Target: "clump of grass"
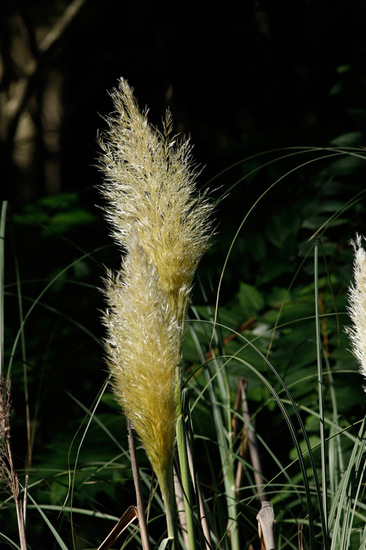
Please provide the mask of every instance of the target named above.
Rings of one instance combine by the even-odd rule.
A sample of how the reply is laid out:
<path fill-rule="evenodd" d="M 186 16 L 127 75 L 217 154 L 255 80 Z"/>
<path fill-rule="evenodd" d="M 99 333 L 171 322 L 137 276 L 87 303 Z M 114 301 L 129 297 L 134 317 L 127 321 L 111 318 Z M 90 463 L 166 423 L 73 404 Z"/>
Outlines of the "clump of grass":
<path fill-rule="evenodd" d="M 192 161 L 190 142 L 173 136 L 171 117 L 167 114 L 161 132 L 151 126 L 147 119 L 147 113 L 139 110 L 131 89 L 125 80 L 121 79 L 118 88 L 112 92 L 115 113 L 107 119 L 109 128 L 100 140 L 103 152 L 100 162 L 106 178 L 101 192 L 107 200 L 106 217 L 112 228 L 115 241 L 125 252 L 121 268 L 115 273 L 109 272 L 105 282 L 105 294 L 108 307 L 103 319 L 107 329 L 106 347 L 107 359 L 112 374 L 114 393 L 141 440 L 158 479 L 166 508 L 169 536 L 173 537 L 173 488 L 172 467 L 176 423 L 180 408 L 180 369 L 186 315 L 194 273 L 202 255 L 208 247 L 210 232 L 209 216 L 212 208 L 206 197 L 197 195 L 195 183 L 198 173 Z"/>
<path fill-rule="evenodd" d="M 0 326 L 0 427 L 0 484 L 7 486 L 15 503 L 20 544 L 21 550 L 26 550 L 27 546 L 25 529 L 26 521 L 26 508 L 25 504 L 26 498 L 22 499 L 18 475 L 15 469 L 11 441 L 10 415 L 11 409 L 10 403 L 11 395 L 11 382 L 9 377 L 4 378 L 4 270 L 5 260 L 4 245 L 7 205 L 7 201 L 2 204 L 0 219 Z"/>
<path fill-rule="evenodd" d="M 274 225 L 263 217 L 260 231 L 247 229 L 245 239 L 239 236 L 253 210 L 276 184 L 319 159 L 335 156 L 336 159 L 364 155 L 363 151 L 300 149 L 297 153 L 317 156 L 289 169 L 265 190 L 246 211 L 236 231 L 220 276 L 219 291 L 226 266 L 230 276 L 229 256 L 238 249 L 241 265 L 249 269 L 236 271 L 239 288 L 231 302 L 216 299 L 202 283 L 204 305 L 191 306 L 189 330 L 185 338 L 185 319 L 196 264 L 209 242 L 209 215 L 212 210 L 205 197 L 197 197 L 194 183 L 197 173 L 191 164 L 189 144 L 171 136 L 169 116 L 161 133 L 150 126 L 124 80 L 113 94 L 116 112 L 109 119 L 109 131 L 103 138 L 103 158 L 101 160 L 106 179 L 103 191 L 108 203 L 106 211 L 124 259 L 117 273 L 107 273 L 106 349 L 118 398 L 136 429 L 141 433 L 151 462 L 154 462 L 165 500 L 156 493 L 149 503 L 149 544 L 130 522 L 139 517 L 132 505 L 120 520 L 111 514 L 121 498 L 129 498 L 128 457 L 110 396 L 103 394 L 109 381 L 105 381 L 92 407 L 85 405 L 71 391 L 67 393 L 86 415 L 75 453 L 67 448 L 69 424 L 63 423 L 62 445 L 56 440 L 51 453 L 40 452 L 29 468 L 30 482 L 18 487 L 16 505 L 27 509 L 27 541 L 35 547 L 42 547 L 46 531 L 61 548 L 97 548 L 108 520 L 117 523 L 99 548 L 105 550 L 126 529 L 130 532 L 122 547 L 158 548 L 161 528 L 154 530 L 164 509 L 168 516 L 168 529 L 170 534 L 185 512 L 174 548 L 238 550 L 258 545 L 257 518 L 263 548 L 366 550 L 366 508 L 362 501 L 365 473 L 365 419 L 358 419 L 364 402 L 357 375 L 349 379 L 356 363 L 346 349 L 344 330 L 339 330 L 345 312 L 345 278 L 338 275 L 350 264 L 347 247 L 336 246 L 330 230 L 332 224 L 342 228 L 341 236 L 362 224 L 361 208 L 354 220 L 347 212 L 365 193 L 363 191 L 350 198 L 348 187 L 340 202 L 333 182 L 320 186 L 320 199 L 304 195 L 304 223 L 296 241 L 281 240 L 289 232 L 296 236 L 299 210 L 292 217 L 288 207 L 276 210 Z M 18 392 L 19 376 L 16 369 L 33 382 L 33 388 L 40 386 L 34 349 L 39 349 L 40 332 L 54 346 L 53 336 L 39 330 L 38 306 L 48 306 L 43 298 L 53 284 L 60 281 L 65 272 L 91 254 L 85 253 L 48 280 L 22 319 L 9 355 L 8 377 L 13 363 L 15 388 Z M 0 537 L 9 547 L 19 547 L 13 494 L 2 499 Z M 176 482 L 179 514 L 174 517 L 171 480 L 175 422 L 178 415 L 178 462 Z M 15 350 L 27 320 L 28 360 L 16 365 Z M 181 345 L 184 337 L 187 372 L 182 379 L 183 393 L 180 394 Z M 247 251 L 260 252 L 260 242 L 274 245 L 253 262 Z M 51 311 L 58 319 L 70 322 L 63 309 L 42 309 L 42 318 Z M 7 386 L 0 388 L 0 407 L 6 411 L 9 403 Z M 144 468 L 139 472 L 145 489 L 151 489 L 151 478 Z M 267 528 L 257 513 L 262 502 L 262 511 L 270 512 Z M 354 317 L 354 331 L 361 327 L 364 317 L 360 308 L 358 317 Z M 354 306 L 360 307 L 362 296 L 355 292 L 359 286 L 355 277 Z M 0 420 L 0 433 L 9 434 L 9 422 Z M 69 452 L 70 470 L 58 464 Z M 52 388 L 58 363 L 52 355 Z M 288 266 L 300 262 L 289 282 Z M 362 249 L 362 238 L 356 238 L 356 259 Z M 11 285 L 5 286 L 5 296 L 11 301 L 13 295 Z M 19 302 L 29 300 L 17 284 Z M 32 347 L 31 328 L 36 332 L 37 348 Z M 69 503 L 67 498 L 68 474 L 72 477 Z M 99 338 L 83 327 L 86 335 L 99 343 Z M 278 161 L 260 162 L 255 171 Z M 4 294 L 0 261 L 0 296 Z M 57 330 L 64 349 L 65 332 Z M 234 400 L 234 388 L 240 388 L 240 399 Z M 318 250 L 322 251 L 325 263 L 318 262 Z M 310 234 L 321 239 L 298 240 Z M 90 369 L 90 356 L 82 355 Z M 41 419 L 45 426 L 49 407 Z M 277 158 L 291 160 L 293 153 Z M 298 246 L 305 254 L 298 260 Z M 166 538 L 158 550 L 168 547 Z M 89 386 L 81 387 L 90 397 Z M 230 232 L 234 218 L 230 210 Z M 0 258 L 4 239 L 0 239 Z"/>

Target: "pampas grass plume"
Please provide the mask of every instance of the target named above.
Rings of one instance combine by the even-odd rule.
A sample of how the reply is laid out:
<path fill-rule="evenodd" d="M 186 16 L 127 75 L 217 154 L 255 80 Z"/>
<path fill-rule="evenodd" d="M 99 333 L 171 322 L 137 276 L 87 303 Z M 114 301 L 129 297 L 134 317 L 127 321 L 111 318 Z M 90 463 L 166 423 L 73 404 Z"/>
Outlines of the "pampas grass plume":
<path fill-rule="evenodd" d="M 356 235 L 356 240 L 351 242 L 355 252 L 354 261 L 354 280 L 349 289 L 349 304 L 348 311 L 352 321 L 352 326 L 345 329 L 349 335 L 352 346 L 352 350 L 360 365 L 360 372 L 366 379 L 366 253 L 361 241 L 365 241 L 365 237 L 361 237 L 361 235 Z"/>
<path fill-rule="evenodd" d="M 197 172 L 192 162 L 189 141 L 172 136 L 172 124 L 170 114 L 166 116 L 161 133 L 147 121 L 147 112 L 141 112 L 127 82 L 121 78 L 118 88 L 111 93 L 116 111 L 107 120 L 109 130 L 99 139 L 102 151 L 100 162 L 105 178 L 101 189 L 107 203 L 105 210 L 115 241 L 125 252 L 121 268 L 115 273 L 108 273 L 105 283 L 105 294 L 108 307 L 103 319 L 107 329 L 106 347 L 108 364 L 111 370 L 115 395 L 141 440 L 158 479 L 166 507 L 172 509 L 172 467 L 176 422 L 180 406 L 179 399 L 180 369 L 185 321 L 193 277 L 199 261 L 209 244 L 210 232 L 209 216 L 212 208 L 206 197 L 197 195 L 195 187 Z"/>

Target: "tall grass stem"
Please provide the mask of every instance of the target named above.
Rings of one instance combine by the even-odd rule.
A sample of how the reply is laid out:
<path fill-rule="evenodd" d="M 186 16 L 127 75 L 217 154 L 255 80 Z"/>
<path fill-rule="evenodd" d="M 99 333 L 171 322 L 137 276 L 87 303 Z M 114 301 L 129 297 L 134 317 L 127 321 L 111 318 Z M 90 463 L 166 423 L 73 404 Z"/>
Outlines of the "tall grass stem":
<path fill-rule="evenodd" d="M 183 494 L 183 499 L 186 518 L 188 538 L 189 550 L 196 550 L 196 537 L 194 527 L 193 507 L 191 485 L 190 474 L 186 442 L 186 432 L 183 415 L 180 415 L 177 421 L 177 446 L 179 461 Z"/>
<path fill-rule="evenodd" d="M 137 510 L 138 510 L 138 517 L 142 546 L 142 550 L 150 550 L 150 545 L 148 533 L 145 509 L 143 499 L 140 479 L 136 453 L 136 448 L 134 440 L 132 427 L 129 419 L 126 419 L 128 435 L 128 443 L 132 470 L 135 489 Z"/>
<path fill-rule="evenodd" d="M 322 365 L 321 336 L 320 328 L 319 305 L 319 293 L 318 280 L 319 276 L 318 263 L 318 256 L 319 242 L 317 238 L 314 245 L 314 286 L 315 308 L 316 347 L 318 395 L 320 422 L 320 445 L 321 455 L 322 501 L 323 507 L 325 532 L 323 533 L 324 541 L 324 548 L 329 548 L 328 533 L 328 492 L 327 473 L 326 450 L 326 442 L 324 416 L 324 381 Z"/>
<path fill-rule="evenodd" d="M 232 436 L 231 419 L 225 418 L 221 410 L 222 405 L 224 413 L 228 411 L 227 404 L 228 395 L 225 389 L 221 396 L 221 401 L 219 406 L 213 383 L 214 378 L 221 379 L 221 385 L 219 381 L 221 389 L 225 388 L 222 371 L 224 367 L 218 364 L 218 359 L 215 357 L 211 363 L 214 369 L 214 375 L 213 377 L 207 365 L 204 371 L 208 389 L 217 438 L 225 489 L 225 493 L 228 517 L 228 534 L 230 534 L 230 544 L 232 550 L 240 550 L 240 545 L 238 523 L 238 515 L 234 465 L 234 456 L 232 446 Z"/>

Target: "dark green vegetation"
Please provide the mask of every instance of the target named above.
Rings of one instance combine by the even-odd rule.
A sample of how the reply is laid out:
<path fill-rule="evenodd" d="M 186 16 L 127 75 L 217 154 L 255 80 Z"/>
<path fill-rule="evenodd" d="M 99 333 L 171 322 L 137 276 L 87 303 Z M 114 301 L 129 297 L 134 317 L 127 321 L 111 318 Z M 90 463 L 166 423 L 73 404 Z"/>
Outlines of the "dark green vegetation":
<path fill-rule="evenodd" d="M 233 414 L 234 396 L 239 377 L 247 378 L 249 411 L 261 442 L 260 453 L 267 496 L 275 506 L 280 547 L 297 548 L 298 523 L 303 525 L 304 547 L 311 547 L 311 537 L 323 539 L 316 488 L 301 429 L 277 373 L 288 389 L 306 429 L 321 484 L 319 412 L 317 374 L 317 342 L 321 348 L 322 358 L 329 507 L 334 501 L 336 488 L 353 447 L 363 416 L 365 395 L 343 328 L 346 323 L 346 290 L 352 276 L 352 251 L 348 240 L 363 227 L 365 216 L 363 174 L 365 163 L 362 150 L 333 148 L 326 150 L 290 150 L 270 154 L 251 159 L 234 169 L 242 171 L 243 178 L 224 201 L 231 215 L 227 217 L 219 202 L 217 209 L 224 219 L 217 233 L 216 242 L 202 263 L 196 284 L 185 348 L 185 379 L 190 393 L 195 440 L 196 470 L 211 510 L 213 523 L 222 537 L 226 531 L 225 490 L 216 433 L 226 430 Z M 85 208 L 77 194 L 38 201 L 18 215 L 9 214 L 6 231 L 5 330 L 5 373 L 10 373 L 12 381 L 12 441 L 21 483 L 29 472 L 29 490 L 27 531 L 30 548 L 59 547 L 54 535 L 39 513 L 41 508 L 68 548 L 96 548 L 121 514 L 134 500 L 124 421 L 109 391 L 105 391 L 106 374 L 101 343 L 103 335 L 98 310 L 103 307 L 99 290 L 105 266 L 119 263 L 119 251 L 109 243 L 98 211 Z M 245 453 L 241 460 L 246 470 L 238 505 L 240 537 L 247 542 L 257 540 L 255 516 L 259 508 L 249 458 Z M 155 542 L 162 536 L 159 506 L 153 497 L 155 485 L 142 452 L 138 455 L 146 476 L 145 497 L 150 503 L 150 532 Z M 3 541 L 18 541 L 13 504 L 4 494 L 1 508 Z M 296 450 L 284 414 L 293 425 L 293 435 L 304 452 L 304 470 L 308 476 L 309 492 L 307 496 Z M 355 523 L 354 548 L 359 548 L 365 513 L 358 505 Z M 218 404 L 222 427 L 213 424 L 213 403 Z M 319 293 L 319 337 L 316 333 L 315 292 Z M 241 212 L 235 195 L 251 196 Z M 233 443 L 233 452 L 238 455 L 242 437 L 239 430 Z M 314 279 L 314 247 L 317 242 L 318 274 Z M 276 195 L 282 196 L 273 214 L 270 206 Z M 216 360 L 209 354 L 214 320 L 215 328 L 212 344 Z M 251 212 L 251 207 L 261 194 L 261 185 L 266 193 Z M 212 402 L 210 383 L 219 400 Z M 309 504 L 314 525 L 309 528 Z M 341 430 L 346 430 L 342 436 L 332 437 Z"/>

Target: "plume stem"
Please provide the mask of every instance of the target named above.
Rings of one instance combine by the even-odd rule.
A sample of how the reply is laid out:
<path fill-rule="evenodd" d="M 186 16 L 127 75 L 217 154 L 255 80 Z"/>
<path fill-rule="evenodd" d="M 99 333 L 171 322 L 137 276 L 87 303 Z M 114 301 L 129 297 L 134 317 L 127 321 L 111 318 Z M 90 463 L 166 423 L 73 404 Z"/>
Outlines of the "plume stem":
<path fill-rule="evenodd" d="M 138 518 L 140 529 L 142 548 L 144 550 L 150 550 L 150 546 L 147 525 L 145 510 L 143 499 L 138 465 L 136 453 L 136 448 L 131 424 L 128 418 L 126 420 L 128 435 L 128 443 L 135 489 L 136 499 L 136 503 L 138 514 Z"/>

